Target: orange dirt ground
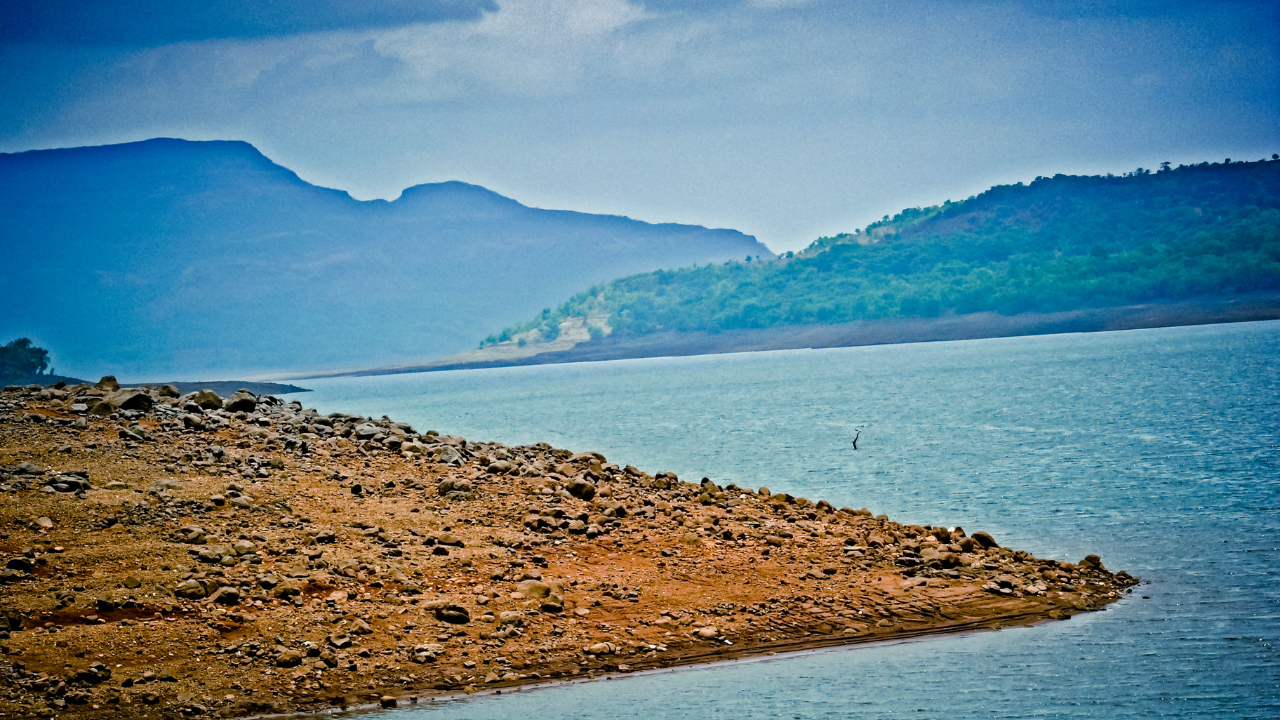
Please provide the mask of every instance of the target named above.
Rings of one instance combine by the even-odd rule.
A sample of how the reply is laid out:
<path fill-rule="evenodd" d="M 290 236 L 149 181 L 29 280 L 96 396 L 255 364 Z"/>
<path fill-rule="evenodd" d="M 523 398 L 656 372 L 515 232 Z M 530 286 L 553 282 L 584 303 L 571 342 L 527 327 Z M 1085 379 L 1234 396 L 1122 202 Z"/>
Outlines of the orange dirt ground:
<path fill-rule="evenodd" d="M 108 378 L 95 386 L 6 388 L 0 397 L 0 607 L 0 717 L 236 717 L 381 703 L 388 706 L 439 695 L 642 670 L 791 650 L 1033 623 L 1103 608 L 1138 581 L 1106 570 L 1094 555 L 1072 565 L 997 546 L 987 533 L 896 523 L 870 513 L 760 490 L 692 483 L 544 445 L 510 447 L 415 430 L 387 419 L 318 415 L 297 403 L 239 393 L 225 399 L 206 393 L 179 397 L 173 388 L 120 389 Z"/>

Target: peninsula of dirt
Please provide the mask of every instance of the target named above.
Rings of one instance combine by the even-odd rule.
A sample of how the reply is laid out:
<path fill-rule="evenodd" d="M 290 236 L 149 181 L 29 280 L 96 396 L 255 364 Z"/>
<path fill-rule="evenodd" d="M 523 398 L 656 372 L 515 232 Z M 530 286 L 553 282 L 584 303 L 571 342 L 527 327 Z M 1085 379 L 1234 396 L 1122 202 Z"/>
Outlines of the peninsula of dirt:
<path fill-rule="evenodd" d="M 0 717 L 235 717 L 376 704 L 393 707 L 444 694 L 480 692 L 560 679 L 587 678 L 783 651 L 1061 620 L 1108 605 L 1138 581 L 1124 572 L 1110 573 L 1093 554 L 1074 564 L 1043 559 L 1003 547 L 985 532 L 897 523 L 872 513 L 779 493 L 684 480 L 611 462 L 598 453 L 473 441 L 384 419 L 319 414 L 295 402 L 239 391 L 223 399 L 209 390 L 181 395 L 174 386 L 122 389 L 108 377 L 96 385 L 7 387 L 0 398 Z"/>

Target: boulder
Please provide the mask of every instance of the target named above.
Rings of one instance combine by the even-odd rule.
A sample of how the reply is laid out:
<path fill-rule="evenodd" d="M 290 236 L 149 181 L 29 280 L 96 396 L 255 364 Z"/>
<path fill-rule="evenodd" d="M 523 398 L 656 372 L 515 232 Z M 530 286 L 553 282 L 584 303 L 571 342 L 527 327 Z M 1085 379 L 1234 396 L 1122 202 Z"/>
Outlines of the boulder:
<path fill-rule="evenodd" d="M 979 543 L 983 548 L 996 548 L 1000 546 L 998 544 L 990 534 L 984 531 L 979 531 L 974 533 L 970 537 Z"/>
<path fill-rule="evenodd" d="M 115 377 L 111 375 L 103 376 L 96 384 L 95 387 L 100 390 L 109 391 L 113 392 L 119 390 L 120 386 Z"/>
<path fill-rule="evenodd" d="M 465 624 L 471 621 L 469 613 L 465 608 L 455 605 L 448 605 L 435 611 L 435 616 L 437 620 L 453 624 Z"/>
<path fill-rule="evenodd" d="M 238 589 L 232 587 L 224 586 L 218 589 L 209 597 L 209 601 L 214 603 L 226 605 L 235 605 L 239 603 L 240 599 L 240 594 Z"/>
<path fill-rule="evenodd" d="M 552 590 L 551 586 L 538 580 L 530 580 L 521 581 L 516 588 L 517 592 L 522 593 L 526 598 L 541 599 L 549 596 Z"/>
<path fill-rule="evenodd" d="M 1093 569 L 1100 570 L 1105 572 L 1105 568 L 1102 563 L 1100 556 L 1093 554 L 1088 555 L 1078 563 L 1078 566 L 1084 569 Z"/>
<path fill-rule="evenodd" d="M 112 394 L 107 401 L 115 408 L 121 410 L 134 410 L 145 411 L 151 409 L 155 403 L 149 395 L 137 389 L 125 389 Z"/>
<path fill-rule="evenodd" d="M 259 399 L 246 389 L 241 389 L 229 396 L 223 404 L 223 409 L 229 412 L 252 412 L 257 406 Z"/>
<path fill-rule="evenodd" d="M 364 423 L 356 426 L 353 430 L 354 435 L 361 440 L 371 439 L 381 433 L 382 429 L 377 426 L 370 423 Z"/>
<path fill-rule="evenodd" d="M 446 532 L 439 535 L 435 538 L 436 543 L 440 545 L 459 547 L 464 547 L 464 542 L 452 534 L 450 533 Z"/>
<path fill-rule="evenodd" d="M 583 479 L 575 479 L 566 486 L 567 491 L 574 497 L 584 500 L 591 500 L 596 495 L 596 487 L 591 483 Z"/>
<path fill-rule="evenodd" d="M 190 399 L 201 408 L 208 410 L 217 409 L 223 409 L 223 399 L 211 390 L 206 389 L 198 392 Z"/>
<path fill-rule="evenodd" d="M 276 664 L 278 667 L 289 668 L 299 666 L 303 662 L 304 656 L 300 651 L 294 650 L 286 650 L 276 657 Z"/>
<path fill-rule="evenodd" d="M 174 592 L 179 597 L 187 599 L 203 599 L 206 595 L 206 591 L 204 586 L 196 580 L 189 579 L 181 582 L 175 588 Z"/>

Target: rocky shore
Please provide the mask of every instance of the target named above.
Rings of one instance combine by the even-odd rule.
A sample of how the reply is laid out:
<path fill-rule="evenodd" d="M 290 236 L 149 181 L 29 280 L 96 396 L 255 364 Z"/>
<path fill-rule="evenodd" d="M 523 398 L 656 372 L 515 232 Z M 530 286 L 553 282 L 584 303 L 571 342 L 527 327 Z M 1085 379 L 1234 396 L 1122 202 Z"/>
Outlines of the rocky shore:
<path fill-rule="evenodd" d="M 470 441 L 389 420 L 315 413 L 300 404 L 242 391 L 223 398 L 208 390 L 184 395 L 172 386 L 122 389 L 106 377 L 96 385 L 6 387 L 0 400 L 0 717 L 235 717 L 367 705 L 396 706 L 443 694 L 479 692 L 559 679 L 585 678 L 797 649 L 1034 623 L 1100 609 L 1138 582 L 1126 573 L 1110 573 L 1096 555 L 1066 564 L 1004 547 L 986 532 L 895 523 L 884 516 L 760 489 L 693 482 L 610 462 L 598 453 Z"/>

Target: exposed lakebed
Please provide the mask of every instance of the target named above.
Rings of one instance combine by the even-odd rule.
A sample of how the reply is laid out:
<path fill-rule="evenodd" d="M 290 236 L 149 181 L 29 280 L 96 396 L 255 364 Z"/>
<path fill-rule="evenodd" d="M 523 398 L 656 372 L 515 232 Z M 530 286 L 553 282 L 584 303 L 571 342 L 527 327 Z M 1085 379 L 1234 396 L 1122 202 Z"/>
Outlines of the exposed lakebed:
<path fill-rule="evenodd" d="M 476 438 L 590 449 L 678 472 L 864 506 L 907 522 L 955 522 L 992 531 L 1002 542 L 1048 557 L 1072 561 L 1090 552 L 1151 582 L 1108 610 L 1038 627 L 814 654 L 434 704 L 395 715 L 482 718 L 537 714 L 560 717 L 1114 717 L 1119 716 L 1274 717 L 1280 709 L 1280 471 L 1280 322 L 1110 333 L 569 365 L 316 381 L 307 401 L 323 410 L 383 415 Z M 856 427 L 865 429 L 856 453 L 848 445 Z"/>

